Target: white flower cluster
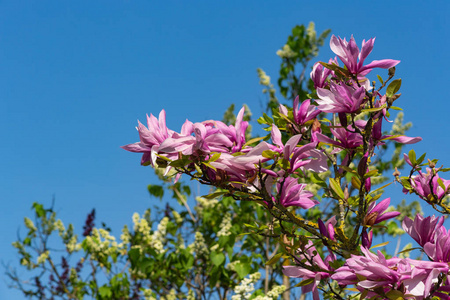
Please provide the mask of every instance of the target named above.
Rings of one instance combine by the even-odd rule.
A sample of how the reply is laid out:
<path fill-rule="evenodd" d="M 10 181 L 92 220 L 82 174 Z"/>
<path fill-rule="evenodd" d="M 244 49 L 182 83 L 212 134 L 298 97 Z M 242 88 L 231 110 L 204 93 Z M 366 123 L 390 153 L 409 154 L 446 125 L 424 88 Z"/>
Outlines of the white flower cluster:
<path fill-rule="evenodd" d="M 253 299 L 255 300 L 269 300 L 278 299 L 279 295 L 283 293 L 286 289 L 287 288 L 283 285 L 279 286 L 275 286 L 269 291 L 268 292 L 266 296 L 258 296 Z"/>
<path fill-rule="evenodd" d="M 117 252 L 121 251 L 124 245 L 122 243 L 118 244 L 114 236 L 110 235 L 109 231 L 103 229 L 93 228 L 90 236 L 87 236 L 84 242 L 87 247 L 92 255 L 93 259 L 99 259 L 100 257 L 117 255 Z"/>
<path fill-rule="evenodd" d="M 276 53 L 279 57 L 284 58 L 291 58 L 296 56 L 297 54 L 293 51 L 292 50 L 288 44 L 284 45 L 282 49 L 278 50 Z"/>
<path fill-rule="evenodd" d="M 237 300 L 248 299 L 251 297 L 252 293 L 254 290 L 254 283 L 258 281 L 262 275 L 258 272 L 249 275 L 249 278 L 244 278 L 239 285 L 237 285 L 234 289 L 235 296 L 234 294 L 231 299 L 233 300 Z"/>
<path fill-rule="evenodd" d="M 132 218 L 134 225 L 134 232 L 142 234 L 143 243 L 148 246 L 154 248 L 158 253 L 162 253 L 165 251 L 164 246 L 167 227 L 169 221 L 169 217 L 164 217 L 158 225 L 156 231 L 152 234 L 150 234 L 151 230 L 150 224 L 148 222 L 145 218 L 141 218 L 138 213 L 134 213 Z M 123 232 L 121 239 L 124 241 L 129 241 L 129 234 L 128 229 L 124 227 Z"/>
<path fill-rule="evenodd" d="M 190 248 L 190 252 L 193 253 L 195 252 L 197 256 L 201 256 L 203 255 L 205 256 L 209 254 L 209 250 L 207 246 L 204 238 L 202 234 L 203 233 L 201 233 L 197 231 L 195 234 L 195 239 L 193 243 L 188 246 Z"/>
<path fill-rule="evenodd" d="M 270 80 L 271 79 L 262 69 L 258 69 L 257 71 L 260 79 L 260 84 L 265 86 L 269 86 L 271 85 Z"/>
<path fill-rule="evenodd" d="M 164 217 L 159 224 L 158 223 L 157 229 L 151 236 L 152 241 L 151 242 L 151 246 L 159 253 L 164 253 L 165 251 L 164 246 L 167 228 L 167 225 L 169 221 L 169 217 Z"/>
<path fill-rule="evenodd" d="M 72 253 L 80 250 L 81 248 L 81 243 L 78 243 L 77 236 L 75 235 L 73 236 L 72 236 L 66 244 L 66 248 L 69 253 Z"/>
<path fill-rule="evenodd" d="M 50 253 L 48 250 L 40 254 L 38 258 L 37 259 L 37 265 L 43 264 L 48 258 Z"/>
<path fill-rule="evenodd" d="M 181 216 L 177 211 L 173 210 L 172 213 L 173 216 L 175 221 L 177 224 L 181 224 L 183 222 L 183 218 Z"/>
<path fill-rule="evenodd" d="M 66 232 L 66 231 L 65 227 L 63 223 L 59 218 L 54 224 L 55 228 L 58 230 L 60 238 L 61 237 L 63 237 L 65 232 Z"/>
<path fill-rule="evenodd" d="M 32 220 L 26 217 L 25 216 L 24 221 L 25 225 L 30 231 L 35 232 L 37 230 Z"/>
<path fill-rule="evenodd" d="M 232 228 L 231 219 L 231 214 L 227 212 L 224 217 L 220 225 L 220 230 L 217 234 L 217 236 L 227 236 L 231 234 L 231 233 L 230 229 Z"/>
<path fill-rule="evenodd" d="M 169 293 L 169 295 L 168 293 L 165 297 L 163 296 L 162 295 L 161 300 L 176 300 L 177 298 L 176 291 L 173 289 L 171 289 Z"/>
<path fill-rule="evenodd" d="M 209 209 L 215 206 L 218 202 L 218 200 L 216 199 L 209 199 L 202 197 L 196 197 L 197 204 L 194 209 L 200 214 L 202 213 L 203 209 Z"/>

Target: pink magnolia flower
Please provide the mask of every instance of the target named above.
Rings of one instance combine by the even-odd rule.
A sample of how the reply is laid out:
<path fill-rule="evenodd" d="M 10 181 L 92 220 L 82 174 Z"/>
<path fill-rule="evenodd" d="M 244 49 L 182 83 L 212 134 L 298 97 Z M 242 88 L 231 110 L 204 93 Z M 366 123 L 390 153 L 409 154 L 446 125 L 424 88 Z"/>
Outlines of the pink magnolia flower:
<path fill-rule="evenodd" d="M 336 140 L 330 138 L 320 133 L 315 134 L 318 141 L 338 147 L 337 149 L 333 150 L 333 154 L 339 152 L 343 149 L 355 149 L 363 144 L 363 139 L 360 133 L 355 132 L 351 125 L 346 128 L 341 127 L 337 128 L 331 128 L 330 130 L 333 135 L 336 139 Z"/>
<path fill-rule="evenodd" d="M 386 198 L 379 203 L 373 202 L 369 205 L 367 215 L 366 213 L 365 222 L 364 220 L 365 225 L 372 226 L 381 222 L 395 217 L 401 214 L 398 212 L 394 211 L 390 212 L 386 212 L 389 206 L 390 202 L 390 198 Z"/>
<path fill-rule="evenodd" d="M 320 110 L 318 110 L 316 106 L 312 105 L 311 104 L 311 100 L 309 99 L 303 101 L 299 107 L 299 97 L 297 96 L 294 101 L 293 110 L 293 114 L 294 120 L 297 124 L 302 125 L 311 120 L 315 119 L 320 112 Z"/>
<path fill-rule="evenodd" d="M 425 252 L 433 261 L 438 262 L 450 263 L 450 231 L 447 231 L 445 227 L 441 226 L 441 227 L 437 228 L 435 233 L 434 240 L 425 243 L 423 247 Z"/>
<path fill-rule="evenodd" d="M 367 57 L 371 52 L 374 44 L 375 38 L 369 39 L 367 42 L 363 39 L 361 50 L 358 47 L 352 35 L 351 39 L 348 42 L 344 39 L 339 38 L 334 35 L 331 37 L 330 44 L 331 50 L 338 56 L 347 68 L 349 72 L 353 74 L 357 74 L 363 76 L 367 75 L 372 69 L 376 68 L 380 68 L 387 69 L 397 65 L 400 61 L 396 60 L 388 59 L 372 61 L 372 62 L 364 66 L 364 62 Z"/>
<path fill-rule="evenodd" d="M 433 175 L 433 171 L 427 167 L 427 173 L 423 173 L 422 171 L 418 171 L 418 175 L 414 176 L 411 181 L 411 185 L 416 193 L 421 196 L 425 200 L 431 200 L 429 199 L 437 197 L 436 201 L 439 200 L 449 193 L 450 185 L 450 180 L 446 180 L 439 177 L 437 173 Z M 445 188 L 445 190 L 438 184 L 440 179 Z"/>
<path fill-rule="evenodd" d="M 320 219 L 318 219 L 318 224 L 320 233 L 324 236 L 332 240 L 335 240 L 335 235 L 334 226 L 337 224 L 336 217 L 334 216 L 331 218 L 325 223 Z"/>
<path fill-rule="evenodd" d="M 203 123 L 196 123 L 192 125 L 194 136 L 190 135 L 173 135 L 172 137 L 168 138 L 160 145 L 159 150 L 160 152 L 169 153 L 176 153 L 180 152 L 185 155 L 191 155 L 195 153 L 226 152 L 233 146 L 233 142 L 210 123 L 205 122 Z"/>
<path fill-rule="evenodd" d="M 379 250 L 376 255 L 365 248 L 361 246 L 362 256 L 354 255 L 347 259 L 345 265 L 335 271 L 335 273 L 330 277 L 341 285 L 349 285 L 354 284 L 361 292 L 365 290 L 369 292 L 367 296 L 372 297 L 378 295 L 382 295 L 392 290 L 397 290 L 404 294 L 405 299 L 413 299 L 422 300 L 429 296 L 432 288 L 438 280 L 438 276 L 443 273 L 446 274 L 450 271 L 447 263 L 430 262 L 407 259 L 400 259 L 396 257 L 386 259 Z"/>
<path fill-rule="evenodd" d="M 361 243 L 363 247 L 368 249 L 371 247 L 373 238 L 373 232 L 371 229 L 367 234 L 367 230 L 368 229 L 364 228 L 362 233 L 361 236 Z"/>
<path fill-rule="evenodd" d="M 245 109 L 245 107 L 242 107 L 237 116 L 235 125 L 230 125 L 228 126 L 222 122 L 218 121 L 214 121 L 215 127 L 219 129 L 219 131 L 227 137 L 233 144 L 231 151 L 233 153 L 241 151 L 242 147 L 246 143 L 245 133 L 248 126 L 248 122 L 243 120 Z"/>
<path fill-rule="evenodd" d="M 277 184 L 277 191 L 278 199 L 273 199 L 279 202 L 283 207 L 295 206 L 300 207 L 304 209 L 308 209 L 320 203 L 317 200 L 311 199 L 315 196 L 309 191 L 305 190 L 306 184 L 299 184 L 297 178 L 288 177 L 278 181 Z"/>
<path fill-rule="evenodd" d="M 310 76 L 313 82 L 316 89 L 319 88 L 325 88 L 328 84 L 326 81 L 330 75 L 333 75 L 334 73 L 333 71 L 329 69 L 324 67 L 320 62 L 316 62 L 318 63 L 315 63 L 312 70 L 310 74 Z M 338 65 L 337 58 L 335 58 L 329 60 L 328 64 L 331 64 Z"/>
<path fill-rule="evenodd" d="M 382 118 L 381 118 L 373 125 L 372 138 L 375 144 L 376 145 L 380 145 L 385 144 L 381 141 L 388 140 L 393 140 L 399 143 L 406 144 L 413 144 L 421 141 L 423 139 L 420 137 L 411 137 L 403 136 L 383 135 L 382 132 Z M 364 124 L 365 127 L 365 122 L 359 122 L 359 124 Z"/>
<path fill-rule="evenodd" d="M 328 169 L 326 156 L 322 151 L 315 149 L 318 144 L 316 142 L 307 144 L 300 147 L 296 147 L 300 141 L 302 136 L 301 134 L 292 136 L 285 144 L 282 143 L 280 131 L 276 125 L 272 125 L 272 130 L 271 132 L 272 140 L 275 145 L 269 146 L 272 151 L 276 151 L 284 156 L 282 157 L 286 159 L 290 162 L 290 167 L 288 171 L 292 173 L 293 172 L 300 168 L 303 170 L 308 170 L 316 172 L 323 172 Z"/>
<path fill-rule="evenodd" d="M 330 85 L 330 89 L 318 88 L 317 90 L 317 94 L 319 98 L 316 101 L 318 105 L 317 108 L 323 112 L 332 113 L 354 113 L 358 111 L 365 102 L 366 98 L 365 89 L 363 86 L 356 88 L 349 86 L 344 83 L 338 84 L 332 82 Z"/>
<path fill-rule="evenodd" d="M 302 254 L 294 258 L 299 262 L 303 262 L 307 267 L 293 266 L 283 266 L 283 271 L 284 275 L 290 277 L 295 278 L 310 279 L 314 279 L 314 281 L 308 285 L 302 286 L 302 293 L 307 293 L 313 291 L 313 300 L 320 300 L 319 292 L 317 287 L 321 280 L 329 278 L 334 269 L 330 266 L 329 262 L 333 261 L 336 259 L 333 253 L 329 255 L 325 258 L 325 261 L 321 258 L 316 249 L 311 241 L 308 241 L 308 243 L 305 247 L 305 249 Z"/>
<path fill-rule="evenodd" d="M 406 216 L 402 223 L 402 227 L 406 233 L 407 233 L 422 247 L 427 243 L 434 243 L 435 239 L 435 235 L 438 230 L 442 227 L 444 220 L 443 216 L 438 218 L 433 215 L 425 218 L 421 215 L 417 214 L 414 221 L 407 217 Z"/>
<path fill-rule="evenodd" d="M 168 129 L 166 125 L 166 114 L 164 110 L 162 110 L 159 115 L 159 120 L 151 114 L 149 117 L 147 114 L 147 120 L 148 128 L 138 121 L 138 127 L 136 127 L 139 133 L 140 142 L 135 143 L 127 145 L 120 147 L 128 151 L 133 152 L 143 153 L 141 161 L 141 165 L 151 162 L 151 153 L 157 153 L 160 145 L 160 144 L 164 142 L 167 138 L 171 137 L 174 133 L 173 131 Z"/>

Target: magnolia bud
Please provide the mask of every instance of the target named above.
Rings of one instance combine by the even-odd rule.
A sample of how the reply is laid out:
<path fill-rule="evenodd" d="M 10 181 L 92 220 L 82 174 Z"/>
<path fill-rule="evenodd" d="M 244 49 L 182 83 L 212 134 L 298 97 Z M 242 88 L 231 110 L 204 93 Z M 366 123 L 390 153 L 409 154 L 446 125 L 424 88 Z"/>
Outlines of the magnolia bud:
<path fill-rule="evenodd" d="M 392 77 L 396 74 L 395 73 L 396 68 L 395 67 L 391 67 L 390 69 L 389 67 L 388 74 L 391 78 Z"/>
<path fill-rule="evenodd" d="M 436 165 L 435 162 L 434 162 L 429 159 L 428 160 L 428 164 L 430 168 L 434 169 Z"/>
<path fill-rule="evenodd" d="M 392 175 L 395 177 L 397 177 L 401 174 L 398 170 L 396 166 L 395 169 L 395 170 Z"/>
<path fill-rule="evenodd" d="M 368 226 L 372 226 L 374 225 L 377 218 L 379 214 L 378 212 L 372 212 L 367 215 L 366 215 L 364 219 L 364 223 L 363 224 Z"/>

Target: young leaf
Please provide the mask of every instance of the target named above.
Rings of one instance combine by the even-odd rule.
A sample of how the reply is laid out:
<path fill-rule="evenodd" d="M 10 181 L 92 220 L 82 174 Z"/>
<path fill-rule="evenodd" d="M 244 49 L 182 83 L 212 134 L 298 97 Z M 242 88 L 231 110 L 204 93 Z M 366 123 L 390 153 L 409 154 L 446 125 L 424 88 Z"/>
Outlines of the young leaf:
<path fill-rule="evenodd" d="M 266 262 L 266 265 L 272 265 L 278 262 L 282 256 L 284 254 L 282 253 L 278 253 L 276 254 Z"/>
<path fill-rule="evenodd" d="M 388 86 L 386 90 L 386 96 L 391 97 L 395 95 L 393 94 L 396 94 L 400 88 L 401 84 L 401 79 L 395 79 L 397 80 L 393 80 Z"/>
<path fill-rule="evenodd" d="M 408 154 L 408 156 L 412 164 L 413 165 L 417 165 L 416 156 L 415 151 L 412 149 L 411 149 Z"/>
<path fill-rule="evenodd" d="M 379 75 L 377 75 L 377 77 L 381 84 L 385 83 L 384 82 L 381 76 Z"/>
<path fill-rule="evenodd" d="M 346 198 L 345 197 L 341 187 L 336 179 L 332 178 L 329 179 L 330 185 L 330 186 L 335 193 L 342 199 Z"/>

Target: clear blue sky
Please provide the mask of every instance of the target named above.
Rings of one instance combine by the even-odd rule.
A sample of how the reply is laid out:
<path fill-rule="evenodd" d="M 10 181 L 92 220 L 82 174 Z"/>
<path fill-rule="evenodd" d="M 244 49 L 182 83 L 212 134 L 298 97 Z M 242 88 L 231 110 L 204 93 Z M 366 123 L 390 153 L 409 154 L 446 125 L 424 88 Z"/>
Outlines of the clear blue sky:
<path fill-rule="evenodd" d="M 319 32 L 330 27 L 335 35 L 348 38 L 353 34 L 358 42 L 376 36 L 375 49 L 368 60 L 389 58 L 402 60 L 396 72 L 404 80 L 398 105 L 404 107 L 406 120 L 415 122 L 410 135 L 423 137 L 425 141 L 415 147 L 419 153 L 425 152 L 450 166 L 448 125 L 449 111 L 448 82 L 450 34 L 449 1 L 281 1 L 70 1 L 25 1 L 9 0 L 0 2 L 0 158 L 0 200 L 2 204 L 0 215 L 0 259 L 5 263 L 16 263 L 17 258 L 11 246 L 25 215 L 31 215 L 30 206 L 35 200 L 49 205 L 54 194 L 59 215 L 66 223 L 73 222 L 79 231 L 87 213 L 95 206 L 98 220 L 108 223 L 117 234 L 124 223 L 130 223 L 132 212 L 142 212 L 156 201 L 148 196 L 146 185 L 155 181 L 151 169 L 139 166 L 140 155 L 123 151 L 119 146 L 137 141 L 136 119 L 144 120 L 146 113 L 158 114 L 161 109 L 166 109 L 168 126 L 177 131 L 187 117 L 192 121 L 222 118 L 223 111 L 232 103 L 247 103 L 257 116 L 264 100 L 255 69 L 262 67 L 275 81 L 280 61 L 274 52 L 283 46 L 293 26 L 314 21 Z M 0 299 L 24 299 L 19 293 L 7 289 L 2 269 L 0 273 Z M 326 42 L 319 57 L 326 61 L 332 54 Z M 401 193 L 392 197 L 404 197 Z"/>

